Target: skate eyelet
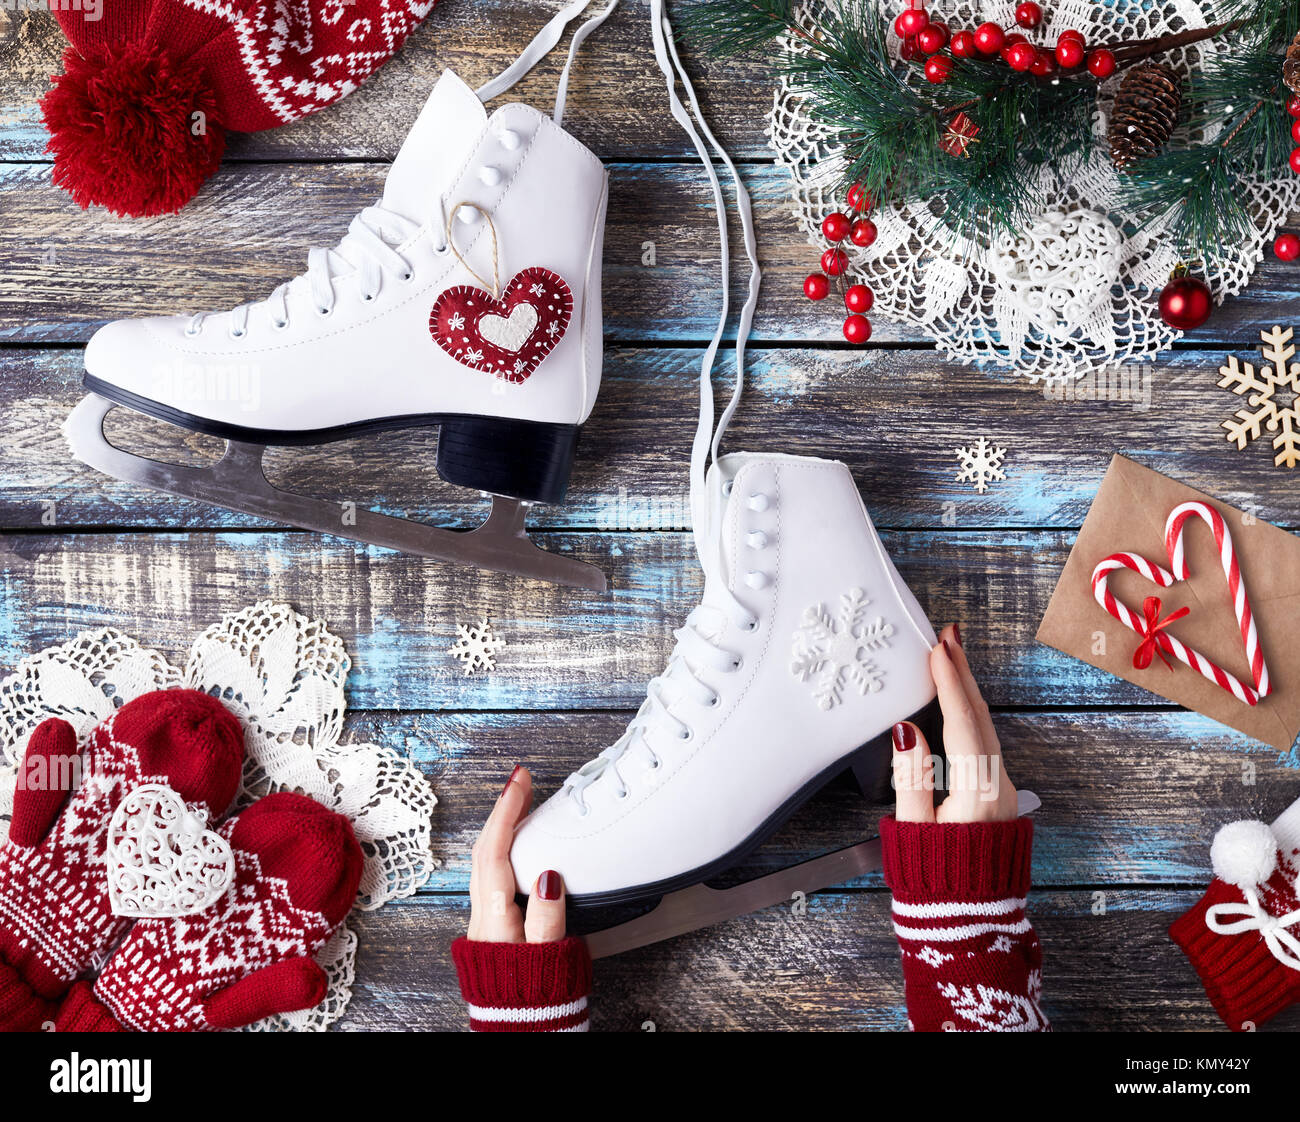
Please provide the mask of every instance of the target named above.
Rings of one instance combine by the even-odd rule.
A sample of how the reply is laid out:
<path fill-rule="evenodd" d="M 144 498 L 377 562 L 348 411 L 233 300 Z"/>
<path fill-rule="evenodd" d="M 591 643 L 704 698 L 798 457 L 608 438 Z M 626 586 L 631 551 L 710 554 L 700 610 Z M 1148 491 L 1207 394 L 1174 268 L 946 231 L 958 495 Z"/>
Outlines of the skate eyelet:
<path fill-rule="evenodd" d="M 694 737 L 694 731 L 686 727 L 679 735 L 678 739 L 683 742 L 690 742 Z"/>
<path fill-rule="evenodd" d="M 450 250 L 449 244 L 445 243 L 434 248 L 434 253 L 439 256 L 445 256 Z"/>
<path fill-rule="evenodd" d="M 322 318 L 326 318 L 332 314 L 333 308 L 331 307 L 316 307 L 316 314 Z"/>
<path fill-rule="evenodd" d="M 757 530 L 750 532 L 747 536 L 746 543 L 749 548 L 755 550 L 759 550 L 765 548 L 768 543 L 768 537 L 764 532 Z"/>
<path fill-rule="evenodd" d="M 479 169 L 478 176 L 481 182 L 485 185 L 491 187 L 496 186 L 501 182 L 502 176 L 501 172 L 495 167 L 488 165 Z"/>
<path fill-rule="evenodd" d="M 617 792 L 615 797 L 620 800 L 626 799 L 629 793 L 626 788 L 623 788 Z"/>
<path fill-rule="evenodd" d="M 185 336 L 191 338 L 197 337 L 201 332 L 198 330 L 187 327 L 184 332 Z"/>
<path fill-rule="evenodd" d="M 285 330 L 288 326 L 287 318 L 282 320 L 273 320 L 273 327 L 277 330 Z"/>
<path fill-rule="evenodd" d="M 757 512 L 761 512 L 766 511 L 769 507 L 770 501 L 767 495 L 760 493 L 754 493 L 749 496 L 747 503 L 750 510 Z"/>
<path fill-rule="evenodd" d="M 744 661 L 742 657 L 738 657 L 733 660 L 731 666 L 731 672 L 736 672 L 740 670 L 744 664 Z"/>
<path fill-rule="evenodd" d="M 363 302 L 373 302 L 375 298 L 375 294 L 363 294 L 361 298 Z"/>
<path fill-rule="evenodd" d="M 499 142 L 505 149 L 513 151 L 519 147 L 520 142 L 520 138 L 518 134 L 512 130 L 504 129 L 498 135 Z"/>
<path fill-rule="evenodd" d="M 714 694 L 707 704 L 707 707 L 711 709 L 717 709 L 721 704 L 721 700 L 720 695 Z"/>
<path fill-rule="evenodd" d="M 414 271 L 409 269 L 398 276 L 403 283 L 411 283 L 414 279 Z"/>
<path fill-rule="evenodd" d="M 734 481 L 728 480 L 722 485 L 722 494 L 725 496 L 730 496 L 734 486 Z"/>
<path fill-rule="evenodd" d="M 231 337 L 236 339 L 244 337 L 247 332 L 243 329 L 235 329 L 231 328 L 230 333 Z"/>

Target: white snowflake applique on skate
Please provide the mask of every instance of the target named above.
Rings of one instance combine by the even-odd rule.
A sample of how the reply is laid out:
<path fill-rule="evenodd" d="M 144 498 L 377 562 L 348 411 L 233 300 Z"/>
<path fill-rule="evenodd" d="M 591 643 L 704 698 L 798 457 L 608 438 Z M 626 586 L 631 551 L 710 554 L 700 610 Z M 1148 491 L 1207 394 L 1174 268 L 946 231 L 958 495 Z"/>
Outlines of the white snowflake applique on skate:
<path fill-rule="evenodd" d="M 811 684 L 813 697 L 820 709 L 828 710 L 843 702 L 845 687 L 854 686 L 861 695 L 881 690 L 884 672 L 868 657 L 868 652 L 886 647 L 895 629 L 878 614 L 873 621 L 867 618 L 868 599 L 862 589 L 854 588 L 841 596 L 838 614 L 833 616 L 824 604 L 813 605 L 804 612 L 803 624 L 794 633 L 791 672 L 800 680 Z"/>
<path fill-rule="evenodd" d="M 496 653 L 507 645 L 505 640 L 495 635 L 491 629 L 487 620 L 484 619 L 476 626 L 457 625 L 458 638 L 449 650 L 450 655 L 464 663 L 464 673 L 467 677 L 479 669 L 490 672 L 494 670 Z"/>
<path fill-rule="evenodd" d="M 956 453 L 961 463 L 961 470 L 955 477 L 955 482 L 972 482 L 977 493 L 986 493 L 989 481 L 1001 481 L 1006 479 L 1006 475 L 1001 466 L 1003 458 L 1006 454 L 1006 448 L 993 446 L 986 437 L 981 436 L 973 446 L 956 448 Z"/>

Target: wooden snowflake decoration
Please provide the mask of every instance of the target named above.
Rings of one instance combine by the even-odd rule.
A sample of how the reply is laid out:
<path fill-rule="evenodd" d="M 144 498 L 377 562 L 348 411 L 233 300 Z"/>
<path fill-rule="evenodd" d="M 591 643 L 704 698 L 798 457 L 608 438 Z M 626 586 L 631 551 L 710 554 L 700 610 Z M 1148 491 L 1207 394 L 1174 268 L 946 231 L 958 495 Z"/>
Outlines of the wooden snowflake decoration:
<path fill-rule="evenodd" d="M 1234 355 L 1218 370 L 1222 377 L 1217 384 L 1239 396 L 1246 395 L 1246 408 L 1239 409 L 1231 420 L 1223 422 L 1227 440 L 1241 450 L 1267 432 L 1275 434 L 1271 445 L 1276 451 L 1274 465 L 1293 468 L 1300 464 L 1300 363 L 1290 361 L 1296 353 L 1292 328 L 1275 327 L 1260 333 L 1262 358 L 1269 364 L 1258 369 L 1250 362 L 1240 363 Z"/>

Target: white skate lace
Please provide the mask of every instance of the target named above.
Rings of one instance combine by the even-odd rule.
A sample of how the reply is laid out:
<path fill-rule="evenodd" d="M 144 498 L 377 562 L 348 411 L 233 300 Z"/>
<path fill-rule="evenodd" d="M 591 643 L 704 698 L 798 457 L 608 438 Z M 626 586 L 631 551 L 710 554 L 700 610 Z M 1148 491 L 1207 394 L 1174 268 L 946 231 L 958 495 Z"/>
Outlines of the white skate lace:
<path fill-rule="evenodd" d="M 617 783 L 616 797 L 626 797 L 628 789 L 618 765 L 634 747 L 644 753 L 649 770 L 658 769 L 659 759 L 650 742 L 658 732 L 669 731 L 685 742 L 693 737 L 692 727 L 672 712 L 678 693 L 710 707 L 720 703 L 717 694 L 695 674 L 706 666 L 727 673 L 740 669 L 740 658 L 702 630 L 718 610 L 738 628 L 751 631 L 759 622 L 731 591 L 726 578 L 720 535 L 712 523 L 722 513 L 711 509 L 706 483 L 709 460 L 718 458 L 721 439 L 740 401 L 744 384 L 745 345 L 751 330 L 761 282 L 750 199 L 732 160 L 705 123 L 694 90 L 678 54 L 663 0 L 651 0 L 650 11 L 655 56 L 666 81 L 672 115 L 692 141 L 710 182 L 718 221 L 722 302 L 717 327 L 702 357 L 699 420 L 692 446 L 690 492 L 694 540 L 706 583 L 703 601 L 674 634 L 677 641 L 664 673 L 649 682 L 646 699 L 622 738 L 568 778 L 563 789 L 581 814 L 588 813 L 584 793 L 592 784 L 606 779 Z M 736 348 L 736 374 L 733 392 L 714 429 L 712 370 L 731 309 L 727 205 L 713 160 L 713 153 L 725 165 L 733 182 L 750 274 L 747 296 L 739 315 Z M 686 95 L 690 110 L 677 94 L 678 81 Z"/>
<path fill-rule="evenodd" d="M 309 251 L 306 278 L 312 305 L 317 315 L 328 316 L 336 305 L 335 279 L 356 274 L 359 298 L 368 303 L 380 293 L 385 277 L 391 275 L 404 284 L 415 280 L 412 264 L 393 247 L 402 244 L 418 232 L 420 225 L 414 221 L 378 204 L 365 209 L 353 218 L 347 234 L 334 249 L 313 248 Z M 240 305 L 230 311 L 229 333 L 237 339 L 247 333 L 250 311 L 265 305 L 272 325 L 279 330 L 289 325 L 288 297 L 291 287 L 300 278 L 280 284 L 265 300 Z M 215 314 L 201 312 L 194 315 L 185 330 L 190 337 L 199 334 L 206 319 Z M 444 254 L 448 248 L 444 241 L 435 251 Z"/>

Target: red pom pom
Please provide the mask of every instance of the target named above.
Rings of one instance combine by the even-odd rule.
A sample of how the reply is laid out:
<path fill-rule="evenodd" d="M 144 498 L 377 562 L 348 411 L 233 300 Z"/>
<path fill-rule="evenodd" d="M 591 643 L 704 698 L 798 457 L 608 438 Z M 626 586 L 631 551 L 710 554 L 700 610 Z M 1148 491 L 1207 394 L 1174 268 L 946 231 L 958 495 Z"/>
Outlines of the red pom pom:
<path fill-rule="evenodd" d="M 1018 25 L 1027 29 L 1037 28 L 1043 21 L 1043 11 L 1040 5 L 1030 0 L 1026 0 L 1026 2 L 1019 4 L 1015 10 L 1015 18 Z"/>
<path fill-rule="evenodd" d="M 947 25 L 941 22 L 932 22 L 920 31 L 916 37 L 917 46 L 926 54 L 933 54 L 941 50 L 948 44 L 949 32 Z"/>
<path fill-rule="evenodd" d="M 1287 101 L 1287 112 L 1293 117 L 1300 117 L 1300 95 L 1294 95 Z"/>
<path fill-rule="evenodd" d="M 850 230 L 850 238 L 855 245 L 862 247 L 868 247 L 874 243 L 878 234 L 878 229 L 873 221 L 864 218 L 854 221 Z"/>
<path fill-rule="evenodd" d="M 224 130 L 216 119 L 216 98 L 199 65 L 176 61 L 164 52 L 128 42 L 82 56 L 73 48 L 64 53 L 64 74 L 56 76 L 41 104 L 50 139 L 46 148 L 54 157 L 53 182 L 69 192 L 80 206 L 102 205 L 118 216 L 147 217 L 177 212 L 218 168 L 224 148 Z"/>

